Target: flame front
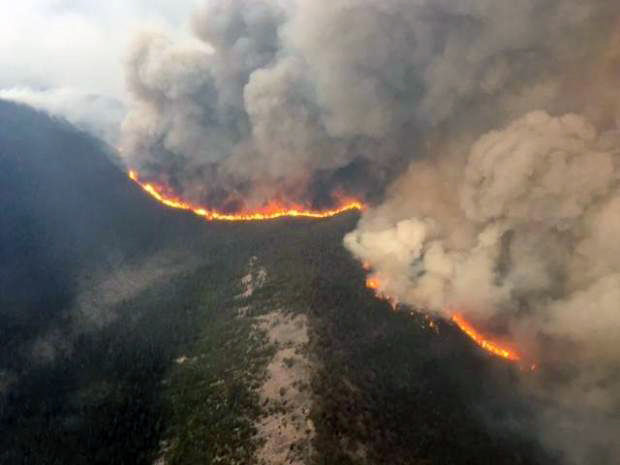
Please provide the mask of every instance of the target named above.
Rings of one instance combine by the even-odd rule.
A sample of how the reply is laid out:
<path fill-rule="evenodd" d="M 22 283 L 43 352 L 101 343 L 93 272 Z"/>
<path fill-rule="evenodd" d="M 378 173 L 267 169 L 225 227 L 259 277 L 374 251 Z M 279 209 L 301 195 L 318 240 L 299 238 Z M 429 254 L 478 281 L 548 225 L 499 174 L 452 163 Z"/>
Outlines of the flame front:
<path fill-rule="evenodd" d="M 501 345 L 497 342 L 490 340 L 485 337 L 470 323 L 460 314 L 456 313 L 452 315 L 451 319 L 457 326 L 461 330 L 468 336 L 478 345 L 485 350 L 499 357 L 512 361 L 520 361 L 520 356 L 514 351 Z"/>
<path fill-rule="evenodd" d="M 150 182 L 143 182 L 136 171 L 130 170 L 129 175 L 130 179 L 137 183 L 146 192 L 162 204 L 172 208 L 189 211 L 208 220 L 233 221 L 253 221 L 268 220 L 286 217 L 325 218 L 351 211 L 359 211 L 364 209 L 364 204 L 356 200 L 344 202 L 338 207 L 334 209 L 318 211 L 296 206 L 295 207 L 285 206 L 274 203 L 268 205 L 255 212 L 225 213 L 195 205 L 168 193 L 166 188 Z M 458 327 L 483 349 L 499 357 L 512 361 L 519 361 L 520 357 L 516 352 L 486 338 L 459 314 L 455 313 L 450 318 Z M 369 276 L 366 280 L 366 286 L 374 291 L 376 296 L 389 302 L 395 309 L 398 303 L 396 299 L 383 293 L 381 289 L 381 282 L 377 276 Z M 364 269 L 370 271 L 370 265 L 364 262 Z"/>
<path fill-rule="evenodd" d="M 169 193 L 166 188 L 151 182 L 143 182 L 136 171 L 130 170 L 129 175 L 130 179 L 137 183 L 146 192 L 162 204 L 172 208 L 189 211 L 208 220 L 231 221 L 251 221 L 270 220 L 285 217 L 299 217 L 320 219 L 335 216 L 346 212 L 363 210 L 365 207 L 363 203 L 357 200 L 345 200 L 337 208 L 325 210 L 314 210 L 298 206 L 283 205 L 276 202 L 272 202 L 256 211 L 245 211 L 237 213 L 226 213 L 193 204 Z"/>
<path fill-rule="evenodd" d="M 452 313 L 451 320 L 462 331 L 476 343 L 480 347 L 490 353 L 497 356 L 510 361 L 520 361 L 521 357 L 517 352 L 485 337 L 469 322 L 459 313 Z M 366 283 L 366 287 L 373 290 L 376 296 L 381 299 L 386 300 L 395 308 L 398 302 L 395 298 L 387 295 L 381 290 L 382 284 L 377 275 L 367 276 Z M 363 268 L 368 272 L 371 268 L 369 263 L 364 263 Z M 537 366 L 533 364 L 530 368 L 533 372 Z"/>
<path fill-rule="evenodd" d="M 379 288 L 383 287 L 380 280 L 376 275 L 367 277 L 366 282 L 366 287 L 374 291 L 376 297 L 383 300 L 387 301 L 391 306 L 394 310 L 398 305 L 398 300 L 395 298 L 386 294 Z M 364 269 L 367 271 L 371 269 L 369 264 L 364 263 Z"/>

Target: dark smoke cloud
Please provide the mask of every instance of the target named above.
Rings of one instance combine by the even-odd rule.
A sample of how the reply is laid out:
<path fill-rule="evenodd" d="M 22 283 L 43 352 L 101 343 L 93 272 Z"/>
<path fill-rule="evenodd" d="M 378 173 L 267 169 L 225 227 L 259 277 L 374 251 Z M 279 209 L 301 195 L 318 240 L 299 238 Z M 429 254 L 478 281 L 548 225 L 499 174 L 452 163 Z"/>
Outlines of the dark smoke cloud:
<path fill-rule="evenodd" d="M 256 204 L 279 196 L 293 200 L 317 200 L 317 185 L 327 194 L 341 190 L 341 173 L 356 167 L 359 182 L 346 186 L 360 196 L 382 189 L 415 156 L 423 155 L 430 133 L 463 118 L 469 125 L 489 127 L 492 122 L 552 103 L 562 108 L 557 97 L 567 68 L 590 61 L 592 44 L 604 40 L 604 31 L 592 25 L 603 22 L 609 5 L 560 0 L 501 4 L 490 0 L 466 1 L 333 1 L 328 4 L 314 1 L 281 2 L 263 0 L 210 1 L 191 18 L 196 39 L 192 44 L 173 43 L 160 33 L 145 34 L 135 43 L 127 64 L 129 90 L 135 99 L 123 129 L 123 149 L 129 162 L 149 176 L 165 181 L 187 198 L 212 204 Z"/>
<path fill-rule="evenodd" d="M 190 45 L 172 43 L 160 34 L 146 34 L 136 41 L 128 62 L 128 84 L 135 101 L 123 126 L 123 151 L 130 164 L 142 170 L 145 175 L 157 178 L 169 184 L 185 197 L 217 206 L 248 204 L 252 206 L 273 198 L 314 203 L 339 192 L 343 172 L 356 172 L 357 182 L 349 182 L 348 188 L 363 195 L 363 184 L 375 187 L 384 184 L 400 158 L 398 140 L 388 141 L 366 131 L 355 134 L 338 134 L 331 126 L 333 109 L 323 105 L 318 95 L 317 78 L 305 52 L 294 42 L 311 40 L 307 37 L 296 38 L 295 18 L 306 15 L 307 5 L 281 6 L 274 2 L 248 1 L 210 2 L 192 18 L 197 41 Z M 411 139 L 407 131 L 399 136 L 401 141 Z"/>
<path fill-rule="evenodd" d="M 541 367 L 540 374 L 523 379 L 523 388 L 547 406 L 540 413 L 540 436 L 550 447 L 564 451 L 568 464 L 612 463 L 620 452 L 618 345 L 614 340 L 620 329 L 620 257 L 614 242 L 620 233 L 619 98 L 616 91 L 620 66 L 620 7 L 615 1 L 545 0 L 502 2 L 495 0 L 297 0 L 293 2 L 239 0 L 211 1 L 192 18 L 197 41 L 179 45 L 158 34 L 145 35 L 136 42 L 128 63 L 128 82 L 134 101 L 123 128 L 123 150 L 129 162 L 149 176 L 164 181 L 187 198 L 230 209 L 256 205 L 274 198 L 313 202 L 339 191 L 373 199 L 385 189 L 381 203 L 364 214 L 358 229 L 346 237 L 345 244 L 357 257 L 371 264 L 386 293 L 412 306 L 442 315 L 453 306 L 480 323 L 503 328 Z"/>

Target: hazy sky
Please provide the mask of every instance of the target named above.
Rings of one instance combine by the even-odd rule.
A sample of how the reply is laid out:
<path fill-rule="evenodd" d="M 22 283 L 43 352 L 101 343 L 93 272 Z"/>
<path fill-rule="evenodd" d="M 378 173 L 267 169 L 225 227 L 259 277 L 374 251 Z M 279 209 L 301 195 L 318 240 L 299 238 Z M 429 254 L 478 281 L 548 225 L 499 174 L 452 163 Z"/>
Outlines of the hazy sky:
<path fill-rule="evenodd" d="M 104 2 L 88 0 L 11 0 L 3 2 L 0 18 L 0 89 L 27 87 L 38 89 L 68 88 L 77 91 L 99 94 L 123 100 L 124 96 L 123 62 L 128 44 L 138 31 L 151 27 L 167 30 L 168 34 L 182 36 L 187 34 L 189 15 L 197 0 L 108 0 Z"/>

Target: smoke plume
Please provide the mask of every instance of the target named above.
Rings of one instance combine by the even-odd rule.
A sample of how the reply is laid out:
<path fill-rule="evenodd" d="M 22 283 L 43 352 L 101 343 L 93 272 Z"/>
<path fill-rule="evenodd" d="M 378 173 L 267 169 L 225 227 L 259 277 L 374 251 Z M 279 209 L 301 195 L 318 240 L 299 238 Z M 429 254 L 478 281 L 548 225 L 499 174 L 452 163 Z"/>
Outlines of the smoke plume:
<path fill-rule="evenodd" d="M 366 213 L 357 230 L 346 236 L 344 245 L 373 268 L 382 292 L 412 306 L 449 318 L 455 310 L 485 325 L 503 329 L 529 359 L 540 364 L 541 377 L 524 380 L 525 387 L 548 406 L 541 419 L 544 436 L 551 446 L 565 450 L 567 463 L 612 463 L 618 452 L 618 408 L 620 404 L 619 347 L 615 340 L 620 328 L 620 256 L 615 240 L 620 233 L 620 133 L 615 129 L 599 131 L 581 115 L 569 114 L 555 117 L 538 110 L 515 120 L 502 129 L 485 133 L 468 149 L 455 148 L 453 154 L 413 163 L 408 172 L 393 185 L 384 204 Z"/>
<path fill-rule="evenodd" d="M 604 43 L 611 1 L 590 5 L 577 0 L 551 0 L 500 5 L 490 0 L 460 2 L 423 0 L 415 1 L 337 0 L 326 5 L 317 1 L 237 0 L 207 2 L 192 18 L 195 40 L 190 43 L 175 43 L 159 32 L 146 33 L 136 40 L 127 62 L 127 80 L 133 102 L 124 124 L 122 149 L 129 164 L 146 176 L 167 184 L 188 200 L 233 210 L 275 199 L 315 204 L 328 203 L 341 193 L 374 199 L 411 159 L 424 155 L 432 133 L 443 139 L 443 128 L 452 125 L 483 127 L 542 105 L 570 106 L 558 98 L 569 69 L 574 75 L 584 63 L 593 64 L 592 47 Z"/>
<path fill-rule="evenodd" d="M 449 318 L 456 311 L 515 342 L 529 360 L 539 363 L 539 375 L 525 374 L 521 386 L 541 404 L 539 419 L 541 440 L 554 450 L 561 451 L 566 464 L 613 463 L 619 454 L 620 348 L 614 339 L 620 328 L 620 256 L 614 241 L 620 232 L 620 133 L 618 129 L 618 97 L 612 90 L 618 77 L 620 43 L 616 25 L 620 9 L 602 3 L 544 2 L 521 3 L 504 19 L 493 16 L 493 5 L 478 11 L 498 26 L 495 31 L 469 29 L 474 35 L 453 45 L 459 52 L 443 54 L 440 67 L 430 66 L 433 83 L 425 88 L 421 103 L 432 125 L 423 139 L 427 145 L 406 172 L 390 186 L 382 204 L 367 211 L 356 230 L 345 237 L 345 246 L 371 267 L 382 292 L 416 308 Z M 475 66 L 469 56 L 486 56 Z M 484 6 L 484 2 L 465 2 L 471 6 Z"/>
<path fill-rule="evenodd" d="M 145 34 L 136 41 L 127 64 L 128 85 L 134 100 L 122 130 L 122 148 L 129 164 L 144 175 L 165 183 L 189 200 L 230 210 L 249 208 L 274 199 L 312 204 L 333 202 L 339 194 L 356 195 L 374 204 L 344 241 L 355 256 L 371 265 L 384 293 L 419 309 L 447 316 L 455 309 L 483 326 L 502 332 L 541 365 L 540 374 L 523 380 L 522 386 L 548 406 L 540 414 L 541 436 L 551 448 L 564 451 L 567 463 L 611 463 L 620 452 L 618 441 L 620 397 L 619 346 L 613 339 L 620 329 L 620 254 L 614 240 L 620 235 L 619 98 L 615 88 L 620 77 L 620 8 L 615 1 L 547 0 L 502 3 L 495 0 L 347 0 L 319 1 L 217 0 L 207 2 L 192 18 L 196 42 L 177 45 L 159 33 Z"/>

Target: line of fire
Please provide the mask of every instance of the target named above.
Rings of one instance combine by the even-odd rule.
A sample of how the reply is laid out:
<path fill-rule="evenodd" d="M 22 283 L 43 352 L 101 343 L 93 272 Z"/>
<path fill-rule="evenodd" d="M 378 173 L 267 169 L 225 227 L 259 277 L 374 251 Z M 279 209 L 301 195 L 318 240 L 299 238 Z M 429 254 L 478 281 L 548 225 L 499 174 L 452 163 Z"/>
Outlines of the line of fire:
<path fill-rule="evenodd" d="M 524 363 L 523 357 L 518 351 L 506 344 L 498 341 L 479 330 L 458 311 L 449 311 L 445 313 L 451 316 L 449 320 L 481 348 L 490 354 L 511 362 Z M 381 289 L 381 280 L 376 276 L 369 276 L 366 280 L 366 286 L 374 292 L 377 298 L 387 301 L 395 310 L 399 302 L 394 298 L 384 293 Z M 536 364 L 530 364 L 527 368 L 531 371 L 536 369 Z M 369 264 L 364 264 L 364 269 L 370 270 Z"/>
<path fill-rule="evenodd" d="M 326 210 L 316 210 L 308 209 L 298 205 L 292 206 L 285 206 L 276 202 L 268 204 L 257 211 L 244 211 L 236 213 L 226 213 L 194 204 L 170 193 L 169 189 L 156 183 L 143 181 L 135 170 L 130 170 L 128 174 L 129 178 L 136 183 L 147 193 L 159 202 L 171 208 L 192 212 L 197 215 L 210 221 L 261 221 L 287 217 L 296 217 L 320 219 L 331 217 L 348 212 L 365 210 L 365 206 L 360 200 L 348 199 L 335 208 Z M 451 320 L 457 327 L 480 347 L 491 354 L 511 362 L 518 362 L 522 360 L 518 352 L 484 335 L 469 322 L 462 314 L 455 312 L 450 312 Z M 397 308 L 398 300 L 381 292 L 381 282 L 375 275 L 366 279 L 366 286 L 374 291 L 375 295 L 379 298 L 388 301 L 393 308 Z M 364 263 L 364 268 L 368 271 L 370 266 Z M 534 369 L 534 364 L 529 368 Z"/>
<path fill-rule="evenodd" d="M 275 202 L 270 203 L 255 211 L 243 211 L 235 213 L 226 213 L 194 204 L 170 193 L 165 187 L 152 182 L 142 181 L 138 173 L 131 169 L 128 176 L 146 192 L 161 203 L 169 207 L 192 212 L 197 215 L 211 221 L 254 221 L 271 220 L 286 217 L 297 217 L 318 219 L 332 217 L 343 213 L 364 210 L 364 205 L 361 201 L 354 199 L 343 199 L 335 208 L 324 210 L 313 210 L 300 205 L 286 205 Z"/>

